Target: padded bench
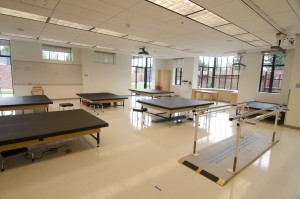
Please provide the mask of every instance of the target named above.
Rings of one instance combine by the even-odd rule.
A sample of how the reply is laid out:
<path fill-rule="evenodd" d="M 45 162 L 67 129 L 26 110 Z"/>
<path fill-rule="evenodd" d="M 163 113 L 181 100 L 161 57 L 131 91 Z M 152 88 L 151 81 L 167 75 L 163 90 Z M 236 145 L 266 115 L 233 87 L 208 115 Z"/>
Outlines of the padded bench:
<path fill-rule="evenodd" d="M 21 147 L 23 148 L 11 149 L 13 150 L 4 151 L 0 152 L 1 156 L 2 156 L 1 165 L 1 172 L 5 171 L 4 170 L 4 162 L 6 158 L 11 157 L 17 155 L 21 153 L 29 153 L 31 156 L 31 160 L 34 161 L 34 156 L 32 152 L 26 147 Z"/>
<path fill-rule="evenodd" d="M 60 103 L 59 106 L 59 111 L 62 106 L 63 111 L 65 107 L 72 107 L 74 109 L 73 105 L 74 106 L 72 103 Z"/>
<path fill-rule="evenodd" d="M 132 111 L 132 119 L 133 117 L 133 113 L 135 112 L 138 113 L 136 114 L 141 113 L 142 124 L 144 124 L 143 113 L 147 112 L 148 110 L 149 109 L 142 107 L 144 108 L 133 108 Z M 137 114 L 137 119 L 139 119 L 138 115 Z"/>

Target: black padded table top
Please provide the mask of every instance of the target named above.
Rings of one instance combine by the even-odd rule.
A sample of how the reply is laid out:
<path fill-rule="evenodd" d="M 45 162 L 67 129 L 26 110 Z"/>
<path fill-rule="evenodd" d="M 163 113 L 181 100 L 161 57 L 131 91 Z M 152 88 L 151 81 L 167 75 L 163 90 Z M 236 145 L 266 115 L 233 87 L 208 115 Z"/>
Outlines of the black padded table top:
<path fill-rule="evenodd" d="M 171 94 L 175 92 L 170 91 L 159 90 L 153 89 L 129 89 L 130 91 L 135 92 L 145 93 L 152 94 Z"/>
<path fill-rule="evenodd" d="M 150 99 L 141 100 L 137 100 L 139 103 L 161 108 L 169 110 L 174 110 L 178 109 L 191 108 L 195 107 L 212 105 L 215 103 L 211 102 L 202 100 L 194 100 L 185 98 L 177 97 L 171 97 L 169 98 Z"/>
<path fill-rule="evenodd" d="M 4 97 L 0 98 L 0 107 L 10 107 L 25 106 L 40 105 L 53 104 L 53 102 L 45 95 L 35 95 L 33 96 L 20 96 Z"/>
<path fill-rule="evenodd" d="M 277 105 L 280 105 L 278 104 L 265 102 L 257 101 L 250 101 L 252 102 L 248 102 L 248 107 L 251 109 L 259 110 L 264 109 L 268 109 L 268 107 L 270 111 L 276 110 L 274 109 L 276 108 L 270 108 L 273 107 Z M 286 106 L 281 106 L 282 108 L 281 112 L 286 112 Z"/>
<path fill-rule="evenodd" d="M 103 92 L 99 93 L 77 93 L 76 95 L 84 99 L 86 99 L 92 101 L 106 100 L 123 99 L 127 99 L 129 98 L 125 96 L 121 96 L 114 94 L 106 92 Z"/>
<path fill-rule="evenodd" d="M 80 131 L 83 131 L 100 128 L 108 126 L 108 123 L 81 109 L 75 110 L 62 111 L 50 112 L 46 112 L 33 114 L 17 115 L 10 116 L 0 117 L 0 146 L 10 144 L 27 141 L 38 139 L 38 140 L 53 136 L 63 135 Z"/>

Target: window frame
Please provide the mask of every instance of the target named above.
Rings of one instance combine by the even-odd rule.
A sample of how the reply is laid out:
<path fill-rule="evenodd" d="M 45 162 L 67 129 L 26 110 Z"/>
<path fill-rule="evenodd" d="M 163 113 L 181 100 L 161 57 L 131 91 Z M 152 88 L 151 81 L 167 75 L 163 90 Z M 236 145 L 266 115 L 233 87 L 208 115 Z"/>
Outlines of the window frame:
<path fill-rule="evenodd" d="M 284 54 L 277 55 L 275 54 L 268 54 L 264 53 L 262 57 L 261 70 L 260 75 L 260 79 L 258 88 L 258 92 L 263 93 L 281 93 L 281 85 L 278 89 L 277 87 L 277 92 L 273 91 L 273 85 L 275 78 L 276 67 L 282 67 L 283 69 L 282 75 L 283 77 L 285 62 L 285 58 L 286 58 Z M 265 76 L 265 79 L 263 78 L 264 74 L 264 68 L 267 68 L 268 66 L 271 70 L 270 75 L 270 79 L 268 79 Z M 282 64 L 276 64 L 276 57 L 277 59 L 280 55 L 284 56 L 284 63 Z M 270 64 L 265 64 L 264 60 L 266 55 L 268 56 L 272 56 L 272 63 Z M 268 85 L 264 84 L 263 88 L 262 86 L 262 81 L 266 81 L 265 82 L 268 80 L 270 80 L 269 81 Z M 283 79 L 282 77 L 279 79 L 275 79 L 278 80 L 279 80 L 279 84 L 282 84 Z"/>
<path fill-rule="evenodd" d="M 57 46 L 45 44 L 42 44 L 42 59 L 52 61 L 73 62 L 72 48 L 69 47 Z M 63 54 L 63 59 L 62 57 Z"/>
<path fill-rule="evenodd" d="M 139 89 L 138 86 L 138 70 L 142 70 L 143 72 L 143 88 L 146 89 L 150 89 L 151 87 L 152 81 L 151 83 L 152 77 L 153 59 L 152 57 L 145 57 L 137 56 L 133 56 L 131 62 L 132 62 L 131 66 L 132 65 L 131 69 L 133 72 L 133 68 L 135 72 L 134 83 L 134 87 L 131 86 L 131 88 L 135 89 Z M 130 83 L 132 84 L 133 82 Z"/>
<path fill-rule="evenodd" d="M 183 68 L 175 68 L 174 83 L 174 85 L 182 85 L 182 80 Z"/>
<path fill-rule="evenodd" d="M 95 55 L 95 58 L 98 60 L 95 60 L 95 63 L 106 64 L 116 64 L 116 54 L 114 53 L 106 52 L 98 51 L 94 51 Z M 105 61 L 105 57 L 108 58 L 108 61 Z"/>
<path fill-rule="evenodd" d="M 214 88 L 221 89 L 238 90 L 238 87 L 240 75 L 240 68 L 241 58 L 236 56 L 211 57 L 205 56 L 200 56 L 199 59 L 197 79 L 197 86 L 200 88 Z M 203 71 L 207 71 L 207 75 L 205 76 Z M 224 59 L 226 59 L 226 63 L 222 63 Z M 222 74 L 222 70 L 224 72 L 225 70 L 225 74 Z M 221 83 L 222 79 L 224 81 L 222 85 Z M 234 74 L 235 71 L 237 71 L 237 74 Z M 236 82 L 236 85 L 232 84 Z M 232 63 L 230 61 L 231 59 Z M 238 80 L 236 81 L 233 80 Z"/>
<path fill-rule="evenodd" d="M 9 40 L 1 39 L 0 40 L 0 46 L 3 46 L 4 48 L 4 46 L 8 47 L 9 51 L 8 50 L 9 54 L 8 55 L 4 54 L 1 53 L 3 52 L 1 48 L 0 51 L 0 56 L 2 57 L 6 57 L 11 58 L 11 52 L 10 41 Z"/>

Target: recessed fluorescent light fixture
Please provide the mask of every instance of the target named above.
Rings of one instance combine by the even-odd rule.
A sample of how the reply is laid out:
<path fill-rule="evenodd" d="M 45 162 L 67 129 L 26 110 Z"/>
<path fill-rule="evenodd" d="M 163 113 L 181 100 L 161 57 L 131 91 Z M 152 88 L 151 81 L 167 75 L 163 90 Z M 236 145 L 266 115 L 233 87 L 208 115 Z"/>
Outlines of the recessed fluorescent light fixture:
<path fill-rule="evenodd" d="M 260 40 L 256 41 L 246 42 L 257 47 L 269 46 L 270 44 L 262 40 Z"/>
<path fill-rule="evenodd" d="M 66 41 L 58 40 L 46 38 L 39 38 L 39 40 L 52 42 L 61 43 L 65 43 L 65 44 L 69 42 Z"/>
<path fill-rule="evenodd" d="M 205 10 L 186 16 L 194 20 L 206 25 L 210 27 L 214 27 L 224 25 L 230 23 L 230 22 L 207 10 Z"/>
<path fill-rule="evenodd" d="M 142 42 L 146 42 L 145 43 L 153 41 L 153 40 L 143 38 L 130 35 L 128 35 L 123 38 L 125 38 L 131 40 Z"/>
<path fill-rule="evenodd" d="M 152 44 L 165 47 L 170 47 L 173 45 L 169 44 L 156 41 L 151 41 L 153 42 L 149 42 Z"/>
<path fill-rule="evenodd" d="M 108 47 L 100 46 L 96 46 L 96 48 L 110 50 L 116 50 L 116 49 Z"/>
<path fill-rule="evenodd" d="M 22 18 L 38 21 L 45 22 L 47 21 L 48 17 L 38 15 L 25 12 L 9 9 L 0 7 L 0 14 L 11 16 Z"/>
<path fill-rule="evenodd" d="M 2 31 L 2 35 L 5 36 L 16 37 L 30 39 L 37 39 L 37 37 L 26 35 L 19 34 L 9 33 L 3 33 Z"/>
<path fill-rule="evenodd" d="M 95 28 L 90 31 L 95 32 L 97 33 L 109 35 L 109 36 L 122 37 L 126 36 L 128 34 L 120 33 L 104 29 L 96 28 Z"/>
<path fill-rule="evenodd" d="M 85 44 L 81 43 L 71 42 L 68 44 L 75 45 L 85 47 L 92 47 L 92 45 Z"/>
<path fill-rule="evenodd" d="M 248 32 L 239 27 L 233 24 L 227 24 L 225 25 L 214 28 L 222 32 L 232 36 L 235 35 L 244 34 Z"/>
<path fill-rule="evenodd" d="M 52 18 L 51 18 L 49 22 L 50 23 L 52 24 L 64 26 L 78 29 L 83 30 L 89 30 L 93 28 L 94 27 L 85 25 L 72 22 L 58 19 Z"/>
<path fill-rule="evenodd" d="M 175 12 L 185 16 L 186 15 L 205 9 L 190 1 L 186 0 L 148 0 L 148 1 L 158 5 Z"/>
<path fill-rule="evenodd" d="M 248 34 L 235 35 L 234 37 L 243 41 L 248 42 L 252 41 L 256 41 L 260 40 L 259 38 L 254 35 L 250 33 L 246 33 Z"/>

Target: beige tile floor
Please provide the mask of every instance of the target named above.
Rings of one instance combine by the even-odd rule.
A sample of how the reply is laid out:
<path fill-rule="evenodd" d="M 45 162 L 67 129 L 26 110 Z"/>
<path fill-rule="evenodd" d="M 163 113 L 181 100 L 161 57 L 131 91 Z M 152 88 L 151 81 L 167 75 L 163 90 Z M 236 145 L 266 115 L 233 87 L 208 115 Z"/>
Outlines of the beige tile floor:
<path fill-rule="evenodd" d="M 190 121 L 169 127 L 168 123 L 153 123 L 149 117 L 144 127 L 131 112 L 131 107 L 135 106 L 134 97 L 126 101 L 125 108 L 120 107 L 105 109 L 104 113 L 99 114 L 91 112 L 109 123 L 109 127 L 102 129 L 100 148 L 96 147 L 95 141 L 88 136 L 82 138 L 69 140 L 49 145 L 55 147 L 66 143 L 73 152 L 65 154 L 64 149 L 60 149 L 58 153 L 48 155 L 41 159 L 34 162 L 18 156 L 8 159 L 5 172 L 0 173 L 0 199 L 80 199 L 99 199 L 103 198 L 118 199 L 181 199 L 185 198 L 220 199 L 300 199 L 300 131 L 279 126 L 277 136 L 280 141 L 260 158 L 236 176 L 224 186 L 220 186 L 176 162 L 182 157 L 192 153 L 192 147 L 194 131 L 194 123 Z M 211 145 L 234 134 L 234 125 L 228 121 L 228 113 L 221 112 L 210 116 L 206 126 L 202 122 L 199 128 L 199 137 L 197 145 L 198 149 Z M 249 125 L 245 126 L 244 131 L 260 133 L 271 137 L 273 126 L 269 123 L 262 122 L 255 126 Z M 50 111 L 58 111 L 58 103 L 63 102 L 58 100 L 50 107 Z M 33 148 L 37 155 L 45 148 L 50 146 L 43 146 Z M 74 103 L 76 108 L 80 107 L 79 100 L 66 100 Z"/>

